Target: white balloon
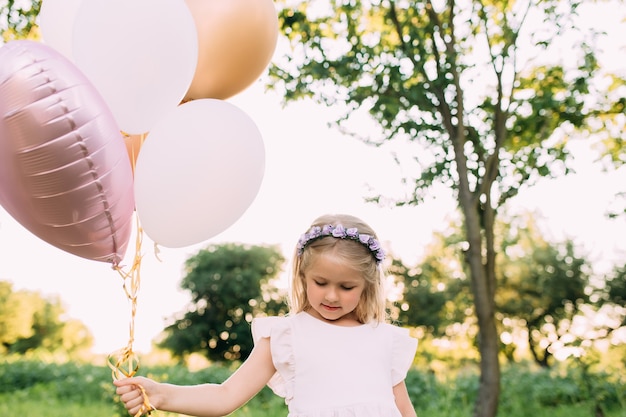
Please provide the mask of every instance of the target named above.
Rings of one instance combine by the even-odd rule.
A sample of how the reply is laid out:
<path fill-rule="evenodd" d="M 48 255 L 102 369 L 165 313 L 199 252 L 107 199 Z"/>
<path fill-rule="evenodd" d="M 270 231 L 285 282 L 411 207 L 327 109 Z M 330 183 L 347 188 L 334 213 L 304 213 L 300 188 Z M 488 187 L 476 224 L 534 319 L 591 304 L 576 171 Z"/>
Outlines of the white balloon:
<path fill-rule="evenodd" d="M 137 214 L 146 235 L 159 245 L 172 248 L 188 246 L 204 241 L 224 231 L 239 219 L 255 199 L 263 179 L 265 166 L 265 150 L 261 135 L 256 125 L 248 115 L 233 104 L 215 99 L 199 99 L 180 105 L 153 128 L 147 136 L 137 159 L 135 170 L 135 193 Z"/>
<path fill-rule="evenodd" d="M 72 46 L 73 32 L 76 15 L 82 0 L 43 0 L 38 17 L 43 42 L 61 53 L 70 60 L 73 60 Z"/>
<path fill-rule="evenodd" d="M 180 103 L 192 81 L 197 63 L 198 43 L 194 20 L 189 9 L 182 0 L 90 0 L 82 2 L 76 15 L 73 37 L 73 53 L 76 64 L 103 95 L 121 130 L 129 134 L 142 134 L 148 132 L 156 122 Z"/>

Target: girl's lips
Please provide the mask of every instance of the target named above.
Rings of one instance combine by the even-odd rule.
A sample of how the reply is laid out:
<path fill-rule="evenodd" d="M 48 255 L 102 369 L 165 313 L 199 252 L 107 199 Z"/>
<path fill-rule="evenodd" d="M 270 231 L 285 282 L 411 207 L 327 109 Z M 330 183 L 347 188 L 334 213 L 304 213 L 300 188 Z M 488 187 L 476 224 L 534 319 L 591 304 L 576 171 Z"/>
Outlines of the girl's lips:
<path fill-rule="evenodd" d="M 323 304 L 322 303 L 322 307 L 326 310 L 331 311 L 336 311 L 340 309 L 340 307 L 334 306 L 330 306 Z"/>

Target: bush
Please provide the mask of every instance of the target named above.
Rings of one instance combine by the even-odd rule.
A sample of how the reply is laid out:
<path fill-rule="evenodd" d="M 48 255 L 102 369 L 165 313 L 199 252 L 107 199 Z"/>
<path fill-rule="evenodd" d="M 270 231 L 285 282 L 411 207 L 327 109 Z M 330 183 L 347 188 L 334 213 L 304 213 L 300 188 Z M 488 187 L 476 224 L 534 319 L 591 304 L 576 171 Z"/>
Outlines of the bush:
<path fill-rule="evenodd" d="M 63 399 L 74 402 L 82 402 L 101 401 L 110 397 L 113 392 L 111 372 L 108 367 L 98 366 L 90 364 L 66 363 L 61 364 L 53 363 L 47 363 L 36 361 L 23 360 L 19 361 L 0 363 L 0 393 L 9 393 L 24 390 L 33 391 L 37 386 L 40 390 L 43 385 L 48 396 Z"/>

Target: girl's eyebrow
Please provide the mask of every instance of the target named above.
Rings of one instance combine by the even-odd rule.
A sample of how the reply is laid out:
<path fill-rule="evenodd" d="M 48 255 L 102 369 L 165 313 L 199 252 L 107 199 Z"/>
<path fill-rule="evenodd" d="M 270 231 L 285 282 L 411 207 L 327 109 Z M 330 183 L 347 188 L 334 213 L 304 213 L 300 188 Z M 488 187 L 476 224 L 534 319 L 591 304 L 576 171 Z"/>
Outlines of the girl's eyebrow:
<path fill-rule="evenodd" d="M 354 285 L 358 285 L 361 281 L 357 279 L 351 279 L 347 280 L 338 280 L 336 283 L 340 285 L 344 285 L 349 284 Z M 330 280 L 326 277 L 317 275 L 312 275 L 311 278 L 317 281 L 326 281 L 326 282 L 330 281 L 334 281 L 335 280 Z"/>
<path fill-rule="evenodd" d="M 351 280 L 341 281 L 341 280 L 336 283 L 339 285 L 344 285 L 342 286 L 349 285 L 358 286 L 360 282 L 359 280 Z"/>

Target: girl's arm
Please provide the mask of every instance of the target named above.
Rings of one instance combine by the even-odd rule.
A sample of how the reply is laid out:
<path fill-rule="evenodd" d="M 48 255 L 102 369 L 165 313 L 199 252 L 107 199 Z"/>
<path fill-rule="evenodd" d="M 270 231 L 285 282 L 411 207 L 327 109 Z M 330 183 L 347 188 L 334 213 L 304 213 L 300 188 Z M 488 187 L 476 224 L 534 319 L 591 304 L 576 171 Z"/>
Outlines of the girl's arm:
<path fill-rule="evenodd" d="M 200 417 L 213 417 L 227 415 L 243 405 L 261 390 L 275 372 L 271 356 L 269 338 L 262 338 L 255 346 L 247 360 L 242 364 L 240 368 L 221 384 L 204 384 L 192 386 L 183 386 L 156 382 L 142 377 L 135 377 L 114 381 L 117 393 L 131 415 L 136 415 L 143 403 L 143 395 L 138 386 L 143 388 L 151 404 L 159 410 Z"/>
<path fill-rule="evenodd" d="M 415 410 L 412 404 L 404 381 L 402 381 L 393 387 L 393 392 L 395 397 L 395 401 L 398 408 L 402 416 L 403 417 L 417 417 Z"/>

